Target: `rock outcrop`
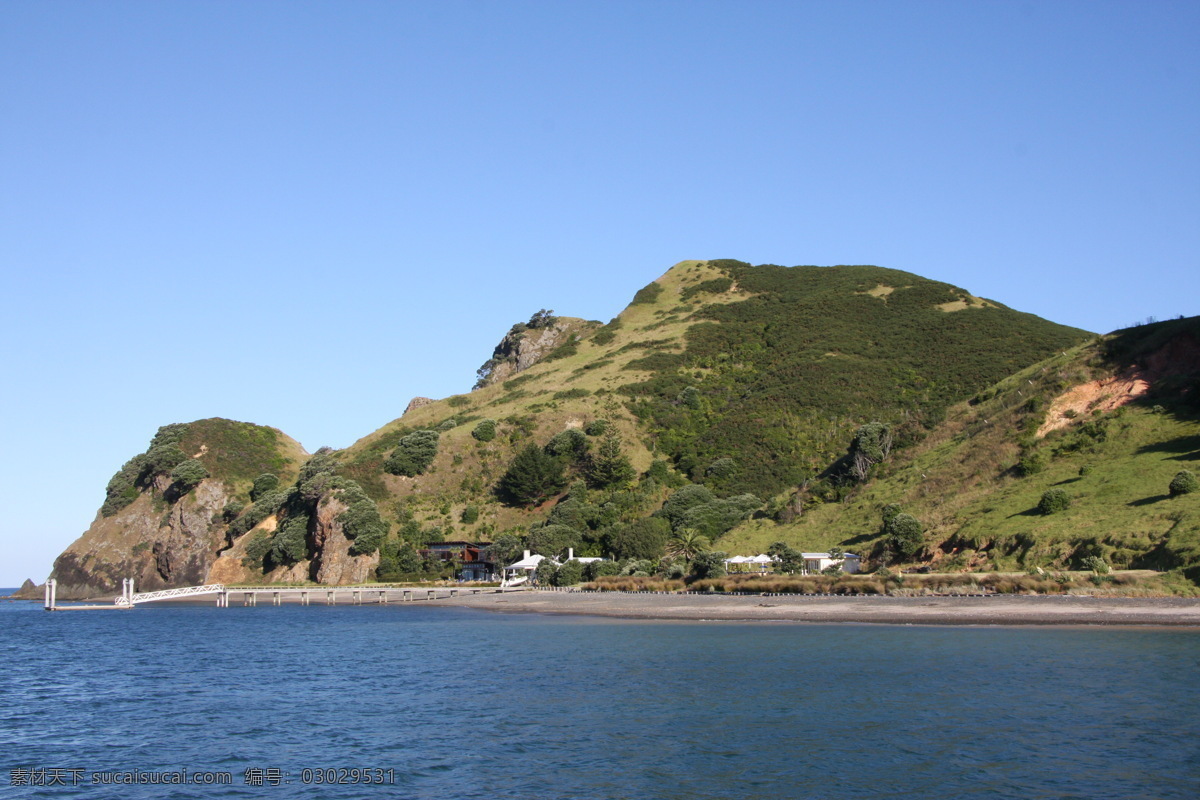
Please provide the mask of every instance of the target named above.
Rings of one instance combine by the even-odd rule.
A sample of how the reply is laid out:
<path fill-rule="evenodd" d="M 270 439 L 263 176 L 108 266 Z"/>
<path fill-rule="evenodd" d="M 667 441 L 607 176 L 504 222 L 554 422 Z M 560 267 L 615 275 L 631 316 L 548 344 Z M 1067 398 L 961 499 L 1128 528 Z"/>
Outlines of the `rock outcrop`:
<path fill-rule="evenodd" d="M 226 543 L 224 526 L 220 521 L 220 512 L 231 498 L 228 488 L 219 481 L 206 480 L 182 498 L 164 508 L 166 502 L 158 495 L 148 492 L 113 516 L 98 515 L 90 528 L 55 561 L 52 575 L 58 582 L 57 595 L 64 599 L 103 597 L 119 593 L 123 578 L 134 577 L 139 592 L 205 583 L 209 569 Z"/>
<path fill-rule="evenodd" d="M 569 344 L 599 324 L 576 318 L 562 317 L 550 317 L 548 323 L 544 322 L 537 327 L 521 324 L 513 326 L 496 347 L 491 358 L 478 370 L 478 381 L 475 388 L 480 388 L 501 382 L 537 364 L 559 348 Z"/>
<path fill-rule="evenodd" d="M 348 507 L 335 497 L 325 497 L 318 506 L 313 534 L 313 541 L 317 554 L 310 569 L 311 578 L 320 584 L 339 585 L 362 583 L 369 579 L 378 565 L 380 556 L 378 552 L 368 555 L 351 555 L 352 540 L 346 537 L 343 525 L 338 518 Z"/>

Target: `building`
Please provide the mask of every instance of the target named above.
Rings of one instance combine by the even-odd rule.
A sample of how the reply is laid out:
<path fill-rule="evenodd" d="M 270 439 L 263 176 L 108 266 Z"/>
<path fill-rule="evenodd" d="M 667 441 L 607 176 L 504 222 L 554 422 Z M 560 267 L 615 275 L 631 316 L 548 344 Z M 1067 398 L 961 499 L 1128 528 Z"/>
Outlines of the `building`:
<path fill-rule="evenodd" d="M 496 565 L 486 559 L 486 549 L 490 542 L 445 541 L 428 544 L 418 552 L 423 558 L 460 563 L 457 576 L 460 580 L 469 581 L 495 580 Z"/>
<path fill-rule="evenodd" d="M 801 553 L 805 564 L 804 573 L 819 573 L 828 567 L 836 565 L 840 566 L 843 572 L 849 574 L 854 574 L 861 571 L 861 558 L 857 555 L 846 553 L 836 558 L 827 553 Z"/>

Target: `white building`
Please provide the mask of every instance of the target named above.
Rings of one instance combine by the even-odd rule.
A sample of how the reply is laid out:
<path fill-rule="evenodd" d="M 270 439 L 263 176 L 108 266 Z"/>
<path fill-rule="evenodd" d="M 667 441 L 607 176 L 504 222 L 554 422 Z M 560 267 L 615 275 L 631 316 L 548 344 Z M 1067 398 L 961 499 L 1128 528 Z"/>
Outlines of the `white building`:
<path fill-rule="evenodd" d="M 831 566 L 839 565 L 844 573 L 853 574 L 860 572 L 861 568 L 861 558 L 856 555 L 847 553 L 835 558 L 827 553 L 801 553 L 805 563 L 805 573 L 818 573 Z"/>

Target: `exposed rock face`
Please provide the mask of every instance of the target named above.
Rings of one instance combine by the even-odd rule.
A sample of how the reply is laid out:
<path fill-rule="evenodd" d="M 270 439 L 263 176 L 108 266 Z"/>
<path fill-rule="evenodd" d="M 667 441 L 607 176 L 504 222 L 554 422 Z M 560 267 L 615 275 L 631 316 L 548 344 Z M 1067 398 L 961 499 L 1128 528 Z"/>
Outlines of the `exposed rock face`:
<path fill-rule="evenodd" d="M 499 383 L 539 362 L 556 349 L 570 341 L 573 337 L 586 331 L 596 324 L 575 318 L 558 317 L 548 326 L 533 328 L 523 325 L 514 326 L 494 349 L 492 358 L 480 368 L 476 389 Z"/>
<path fill-rule="evenodd" d="M 352 541 L 346 537 L 341 523 L 337 519 L 348 507 L 338 499 L 327 497 L 318 505 L 313 534 L 313 542 L 318 553 L 310 568 L 310 577 L 318 583 L 330 585 L 357 584 L 369 579 L 378 565 L 380 556 L 378 552 L 368 555 L 350 555 Z"/>
<path fill-rule="evenodd" d="M 118 594 L 123 578 L 134 577 L 138 591 L 148 591 L 203 583 L 220 550 L 225 546 L 224 526 L 216 520 L 231 496 L 222 482 L 205 480 L 190 493 L 163 509 L 163 502 L 146 493 L 112 517 L 97 516 L 91 527 L 57 559 L 51 576 L 58 581 L 57 595 L 64 599 L 80 599 Z"/>
<path fill-rule="evenodd" d="M 418 408 L 431 404 L 435 402 L 433 399 L 425 397 L 414 397 L 407 406 L 404 412 L 406 414 Z"/>

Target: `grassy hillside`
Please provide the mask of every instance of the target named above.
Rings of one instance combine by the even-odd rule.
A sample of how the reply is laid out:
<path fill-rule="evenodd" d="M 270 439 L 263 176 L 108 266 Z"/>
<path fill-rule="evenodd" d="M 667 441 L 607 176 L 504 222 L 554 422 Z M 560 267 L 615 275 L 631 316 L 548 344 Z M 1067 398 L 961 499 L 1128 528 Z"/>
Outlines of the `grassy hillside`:
<path fill-rule="evenodd" d="M 844 454 L 858 425 L 877 419 L 896 425 L 904 446 L 919 441 L 953 401 L 963 399 L 1019 368 L 1089 336 L 912 274 L 873 267 L 755 267 L 736 261 L 684 261 L 636 293 L 628 308 L 604 326 L 582 329 L 579 339 L 507 380 L 414 409 L 336 455 L 343 473 L 361 484 L 402 539 L 492 538 L 505 530 L 522 536 L 552 516 L 556 500 L 585 510 L 572 518 L 578 551 L 608 553 L 617 532 L 652 515 L 671 491 L 686 483 L 704 484 L 717 499 L 753 494 L 760 504 L 830 470 Z M 585 484 L 586 470 L 580 460 L 566 465 L 565 487 L 533 507 L 501 502 L 495 488 L 519 452 L 530 444 L 542 447 L 567 429 L 585 430 L 598 420 L 606 420 L 619 435 L 622 451 L 641 478 L 617 491 Z M 437 431 L 437 453 L 420 474 L 389 474 L 387 466 L 407 437 L 421 430 Z M 494 421 L 494 436 L 484 442 L 473 433 L 482 422 Z M 591 454 L 597 452 L 603 437 L 597 434 L 584 439 Z"/>
<path fill-rule="evenodd" d="M 886 557 L 887 537 L 881 533 L 882 510 L 895 503 L 924 524 L 924 546 L 911 558 L 944 569 L 1014 570 L 1034 567 L 1075 568 L 1088 556 L 1100 556 L 1116 568 L 1183 569 L 1200 579 L 1200 493 L 1171 497 L 1167 487 L 1180 470 L 1200 470 L 1200 320 L 1193 318 L 1127 330 L 1081 345 L 1021 371 L 951 409 L 945 421 L 922 442 L 883 465 L 873 479 L 835 503 L 809 497 L 801 517 L 784 526 L 762 521 L 747 523 L 721 540 L 721 547 L 738 552 L 760 550 L 779 538 L 807 550 L 837 546 Z M 1047 515 L 1037 508 L 1045 491 L 1060 489 L 1070 502 L 1068 508 Z"/>
<path fill-rule="evenodd" d="M 255 504 L 233 503 L 222 512 L 230 533 L 250 535 L 281 575 L 323 556 L 317 521 L 329 490 L 342 492 L 353 507 L 344 521 L 356 555 L 380 558 L 376 575 L 387 580 L 442 567 L 419 560 L 420 546 L 438 540 L 494 541 L 500 550 L 613 556 L 632 574 L 704 569 L 704 549 L 757 554 L 780 540 L 799 550 L 849 549 L 868 556 L 872 565 L 921 563 L 944 569 L 1005 570 L 1079 565 L 1094 557 L 1118 567 L 1191 569 L 1200 562 L 1196 496 L 1167 497 L 1167 486 L 1177 471 L 1196 464 L 1200 429 L 1194 405 L 1199 348 L 1195 320 L 1181 320 L 1100 337 L 1022 313 L 953 286 L 899 271 L 867 266 L 785 267 L 722 260 L 682 262 L 637 292 L 629 306 L 606 324 L 539 313 L 510 329 L 485 365 L 477 390 L 418 406 L 342 451 L 321 454 L 297 477 L 304 456 L 272 430 L 215 419 L 169 428 L 109 486 L 113 503 L 187 456 L 244 496 L 262 471 L 279 474 L 278 488 L 263 487 Z M 1064 492 L 1067 508 L 1048 515 L 1037 508 L 1050 488 Z M 370 537 L 354 538 L 358 518 L 369 523 Z M 882 532 L 883 513 L 905 517 Z"/>

